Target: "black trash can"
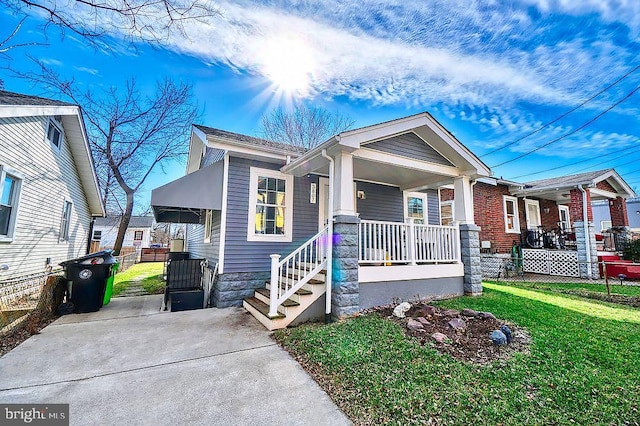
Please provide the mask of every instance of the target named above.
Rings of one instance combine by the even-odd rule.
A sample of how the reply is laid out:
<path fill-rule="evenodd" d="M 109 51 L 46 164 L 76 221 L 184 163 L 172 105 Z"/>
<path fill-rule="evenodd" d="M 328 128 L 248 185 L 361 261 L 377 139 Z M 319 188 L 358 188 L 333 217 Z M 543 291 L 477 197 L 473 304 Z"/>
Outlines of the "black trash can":
<path fill-rule="evenodd" d="M 84 313 L 97 311 L 102 307 L 104 299 L 107 280 L 113 274 L 112 265 L 117 262 L 110 249 L 60 263 L 65 269 L 65 277 L 69 283 L 70 299 L 74 306 L 74 313 Z"/>

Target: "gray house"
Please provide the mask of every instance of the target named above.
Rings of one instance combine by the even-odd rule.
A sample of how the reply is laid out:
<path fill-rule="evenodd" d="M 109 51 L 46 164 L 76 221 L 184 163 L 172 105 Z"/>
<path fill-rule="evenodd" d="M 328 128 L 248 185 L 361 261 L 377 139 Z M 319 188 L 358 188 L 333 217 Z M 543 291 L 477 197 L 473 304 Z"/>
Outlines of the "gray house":
<path fill-rule="evenodd" d="M 428 296 L 442 297 L 481 293 L 479 258 L 478 228 L 474 223 L 471 181 L 490 174 L 490 170 L 427 112 L 403 118 L 341 133 L 309 151 L 286 145 L 197 125 L 193 128 L 186 176 L 154 190 L 151 202 L 157 222 L 187 222 L 186 248 L 195 258 L 205 258 L 218 265 L 218 274 L 211 295 L 213 305 L 219 307 L 243 305 L 271 330 L 322 314 L 340 317 L 377 305 Z M 454 186 L 453 209 L 440 210 L 439 187 Z"/>

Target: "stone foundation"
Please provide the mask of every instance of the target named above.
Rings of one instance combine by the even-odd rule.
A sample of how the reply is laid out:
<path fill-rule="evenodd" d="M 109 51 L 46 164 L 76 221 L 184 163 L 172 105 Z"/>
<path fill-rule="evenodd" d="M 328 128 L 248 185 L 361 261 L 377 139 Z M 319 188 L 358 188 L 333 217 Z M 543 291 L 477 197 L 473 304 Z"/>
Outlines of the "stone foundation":
<path fill-rule="evenodd" d="M 216 307 L 223 308 L 233 306 L 242 306 L 242 300 L 247 297 L 253 297 L 256 289 L 261 288 L 265 288 L 265 282 L 269 280 L 270 276 L 270 271 L 264 272 L 234 273 L 224 273 L 217 276 L 211 294 L 211 304 Z"/>
<path fill-rule="evenodd" d="M 597 265 L 597 250 L 595 236 L 595 230 L 592 222 L 588 222 L 588 235 L 585 236 L 584 222 L 580 221 L 573 224 L 575 232 L 580 275 L 581 278 L 595 279 L 599 278 L 599 271 Z M 591 265 L 587 265 L 587 254 L 586 256 L 587 244 L 590 248 L 591 258 Z"/>

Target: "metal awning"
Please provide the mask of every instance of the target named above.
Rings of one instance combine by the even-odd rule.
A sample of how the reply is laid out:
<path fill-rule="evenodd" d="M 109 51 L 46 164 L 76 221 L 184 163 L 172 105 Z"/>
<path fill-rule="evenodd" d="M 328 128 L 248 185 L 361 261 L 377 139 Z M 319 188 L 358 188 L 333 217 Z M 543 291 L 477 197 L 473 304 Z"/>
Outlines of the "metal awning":
<path fill-rule="evenodd" d="M 201 169 L 153 190 L 151 196 L 151 205 L 157 222 L 182 223 L 201 223 L 201 217 L 204 210 L 222 210 L 222 202 L 224 167 L 224 162 L 220 161 Z"/>

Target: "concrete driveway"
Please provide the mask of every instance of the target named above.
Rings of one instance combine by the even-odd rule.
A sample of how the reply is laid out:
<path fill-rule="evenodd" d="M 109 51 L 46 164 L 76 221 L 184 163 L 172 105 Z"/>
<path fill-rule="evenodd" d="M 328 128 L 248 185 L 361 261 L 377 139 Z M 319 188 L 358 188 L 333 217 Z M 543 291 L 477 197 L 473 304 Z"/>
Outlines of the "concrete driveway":
<path fill-rule="evenodd" d="M 241 308 L 215 309 L 171 313 L 159 312 L 161 295 L 125 298 L 117 298 L 99 312 L 62 317 L 0 359 L 0 403 L 69 403 L 71 424 L 165 424 L 340 425 L 350 423 L 324 392 L 291 357 L 271 340 L 267 331 L 252 317 Z"/>

